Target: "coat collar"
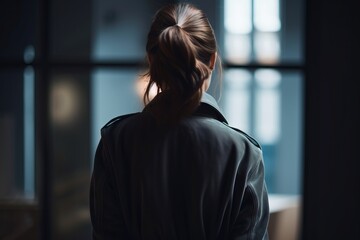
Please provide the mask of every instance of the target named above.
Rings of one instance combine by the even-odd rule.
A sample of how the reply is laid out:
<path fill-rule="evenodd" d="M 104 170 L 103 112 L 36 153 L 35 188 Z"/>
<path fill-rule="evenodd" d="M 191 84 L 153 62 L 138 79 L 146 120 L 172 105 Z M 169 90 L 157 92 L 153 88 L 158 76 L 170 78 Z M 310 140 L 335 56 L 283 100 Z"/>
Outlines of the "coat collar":
<path fill-rule="evenodd" d="M 199 106 L 192 115 L 195 116 L 200 116 L 213 118 L 219 121 L 227 124 L 227 121 L 220 109 L 216 100 L 209 94 L 205 92 L 203 92 L 200 102 Z M 160 92 L 143 110 L 143 112 L 146 112 L 154 114 L 155 116 L 159 116 L 163 115 L 166 116 L 163 111 L 168 108 L 166 99 L 166 95 L 161 94 Z"/>
<path fill-rule="evenodd" d="M 214 118 L 221 122 L 228 123 L 222 112 L 219 107 L 217 101 L 209 94 L 205 92 L 204 92 L 202 96 L 200 105 L 196 111 L 195 111 L 194 115 L 200 116 L 204 116 Z"/>

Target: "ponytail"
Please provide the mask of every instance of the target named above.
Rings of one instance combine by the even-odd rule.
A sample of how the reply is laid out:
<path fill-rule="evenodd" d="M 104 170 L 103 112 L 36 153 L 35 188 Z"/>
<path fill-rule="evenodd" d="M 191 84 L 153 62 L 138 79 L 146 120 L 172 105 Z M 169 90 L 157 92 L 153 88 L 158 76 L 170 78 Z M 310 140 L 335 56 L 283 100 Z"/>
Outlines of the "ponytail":
<path fill-rule="evenodd" d="M 207 20 L 203 15 L 201 11 L 189 5 L 183 4 L 178 4 L 177 8 L 173 5 L 161 9 L 156 15 L 148 36 L 147 51 L 150 64 L 148 74 L 149 82 L 144 95 L 144 102 L 149 101 L 149 96 L 150 90 L 153 84 L 157 85 L 159 91 L 167 96 L 169 118 L 176 121 L 192 113 L 199 105 L 202 93 L 202 87 L 204 80 L 210 76 L 209 62 L 212 53 L 216 51 L 216 45 L 212 30 Z M 204 35 L 201 29 L 204 21 L 209 26 L 205 30 L 211 29 L 214 44 L 208 44 L 202 39 L 198 39 Z M 205 48 L 208 46 L 213 47 L 210 51 Z M 202 21 L 190 22 L 198 19 Z"/>

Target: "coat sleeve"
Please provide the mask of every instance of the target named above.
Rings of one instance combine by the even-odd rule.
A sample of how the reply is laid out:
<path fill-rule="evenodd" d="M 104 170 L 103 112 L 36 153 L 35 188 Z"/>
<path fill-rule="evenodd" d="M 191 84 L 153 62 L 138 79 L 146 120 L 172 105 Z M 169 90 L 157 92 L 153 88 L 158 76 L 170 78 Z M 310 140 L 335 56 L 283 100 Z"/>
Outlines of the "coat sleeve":
<path fill-rule="evenodd" d="M 267 240 L 268 238 L 267 228 L 269 219 L 269 210 L 268 195 L 265 181 L 264 176 L 264 166 L 262 156 L 261 154 L 259 160 L 250 171 L 246 179 L 245 188 L 243 192 L 242 200 L 237 212 L 235 222 L 232 228 L 231 237 L 230 239 L 239 240 L 249 240 L 247 239 L 256 240 Z M 245 179 L 240 176 L 238 180 L 242 181 Z"/>
<path fill-rule="evenodd" d="M 90 189 L 90 214 L 92 226 L 92 239 L 97 240 L 104 239 L 108 240 L 115 239 L 126 239 L 125 225 L 122 217 L 119 198 L 116 193 L 113 181 L 111 179 L 111 173 L 108 166 L 106 166 L 108 161 L 104 146 L 103 140 L 100 140 L 96 151 L 93 170 L 91 178 Z"/>

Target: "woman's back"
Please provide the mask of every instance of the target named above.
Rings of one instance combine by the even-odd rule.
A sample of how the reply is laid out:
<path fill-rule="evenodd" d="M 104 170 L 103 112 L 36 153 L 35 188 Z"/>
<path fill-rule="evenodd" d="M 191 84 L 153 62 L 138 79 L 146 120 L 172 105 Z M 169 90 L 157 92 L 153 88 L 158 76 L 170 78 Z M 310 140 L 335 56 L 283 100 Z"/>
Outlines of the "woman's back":
<path fill-rule="evenodd" d="M 121 221 L 113 231 L 114 236 L 126 236 L 130 239 L 231 239 L 241 233 L 250 239 L 262 239 L 266 234 L 267 214 L 268 212 L 266 190 L 263 179 L 258 179 L 258 171 L 263 171 L 261 150 L 255 141 L 248 136 L 229 127 L 220 113 L 211 105 L 202 103 L 195 113 L 176 124 L 161 124 L 152 115 L 155 103 L 145 108 L 143 112 L 114 120 L 102 129 L 102 141 L 97 153 L 97 164 L 103 165 L 103 171 L 94 172 L 98 179 L 106 178 L 102 185 L 94 188 L 104 188 L 106 184 L 109 189 L 101 194 L 103 204 L 111 206 L 101 219 L 93 219 L 100 228 L 111 228 L 114 220 Z M 94 199 L 94 213 L 100 200 Z M 256 172 L 255 178 L 251 175 Z"/>

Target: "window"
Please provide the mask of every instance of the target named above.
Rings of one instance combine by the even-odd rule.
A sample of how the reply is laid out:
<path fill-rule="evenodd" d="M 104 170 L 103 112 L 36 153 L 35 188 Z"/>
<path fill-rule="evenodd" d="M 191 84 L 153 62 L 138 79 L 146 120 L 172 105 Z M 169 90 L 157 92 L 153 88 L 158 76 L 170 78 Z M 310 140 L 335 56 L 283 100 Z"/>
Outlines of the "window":
<path fill-rule="evenodd" d="M 222 105 L 229 119 L 229 123 L 245 131 L 257 139 L 263 148 L 268 188 L 270 193 L 293 194 L 301 194 L 302 133 L 303 71 L 302 67 L 301 22 L 300 14 L 290 14 L 289 9 L 302 5 L 300 1 L 286 5 L 287 1 L 275 0 L 224 0 L 224 40 L 222 48 L 224 53 L 225 71 Z M 295 23 L 299 26 L 290 29 L 288 25 Z M 289 50 L 286 45 L 292 45 L 297 46 Z"/>
<path fill-rule="evenodd" d="M 0 40 L 0 161 L 0 224 L 4 229 L 17 223 L 31 224 L 28 239 L 37 239 L 38 231 L 46 239 L 88 239 L 91 227 L 88 212 L 88 189 L 93 157 L 99 138 L 99 128 L 111 118 L 124 113 L 139 111 L 142 107 L 138 75 L 145 56 L 146 35 L 154 12 L 164 3 L 173 1 L 77 0 L 73 1 L 51 0 L 32 0 L 28 1 L 4 1 L 0 3 L 0 10 L 6 9 L 0 16 L 4 18 Z M 216 32 L 224 65 L 223 86 L 219 103 L 231 125 L 243 130 L 257 139 L 263 147 L 267 180 L 270 193 L 301 194 L 303 72 L 302 29 L 303 1 L 267 0 L 214 0 L 208 1 L 190 0 L 206 12 Z M 17 205 L 12 208 L 8 204 L 15 201 Z M 39 210 L 38 200 L 43 208 Z"/>

